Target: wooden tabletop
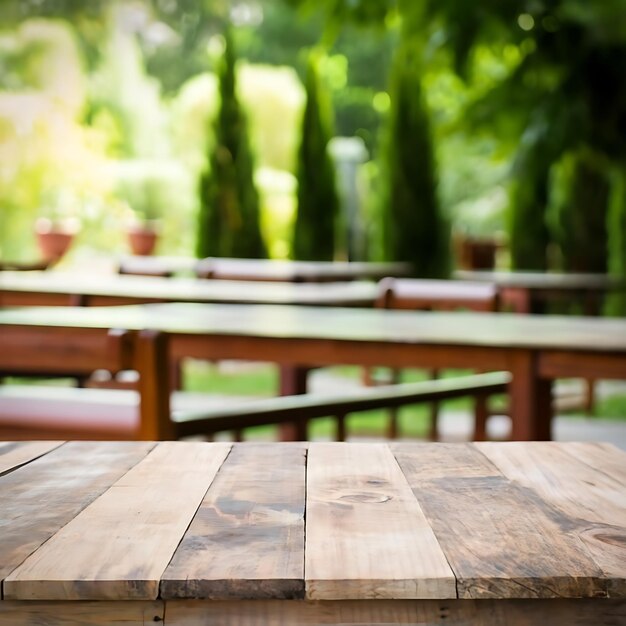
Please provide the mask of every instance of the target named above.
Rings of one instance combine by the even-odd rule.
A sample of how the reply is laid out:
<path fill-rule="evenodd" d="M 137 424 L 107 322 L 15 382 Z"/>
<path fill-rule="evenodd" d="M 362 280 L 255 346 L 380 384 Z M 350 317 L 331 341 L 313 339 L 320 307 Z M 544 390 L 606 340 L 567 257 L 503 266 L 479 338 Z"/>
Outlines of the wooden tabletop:
<path fill-rule="evenodd" d="M 305 283 L 211 280 L 188 278 L 163 278 L 148 276 L 116 275 L 102 275 L 94 276 L 65 272 L 1 272 L 0 277 L 0 305 L 22 304 L 19 296 L 38 294 L 45 296 L 87 296 L 87 304 L 106 304 L 109 299 L 117 299 L 142 301 L 149 300 L 195 302 L 238 303 L 295 304 L 342 306 L 372 306 L 377 294 L 376 285 L 370 282 L 356 281 L 336 283 Z M 41 304 L 47 300 L 41 297 Z"/>
<path fill-rule="evenodd" d="M 626 454 L 611 445 L 595 443 L 372 444 L 347 443 L 243 444 L 192 442 L 0 442 L 0 572 L 4 601 L 220 599 L 311 600 L 590 598 L 625 598 L 626 592 Z"/>
<path fill-rule="evenodd" d="M 209 274 L 214 278 L 244 280 L 264 280 L 302 282 L 318 282 L 363 279 L 371 279 L 375 280 L 388 276 L 407 276 L 410 272 L 410 267 L 408 263 L 372 262 L 323 262 L 280 260 L 267 260 L 209 257 L 198 262 L 196 269 Z"/>
<path fill-rule="evenodd" d="M 409 263 L 393 262 L 344 262 L 340 261 L 324 262 L 265 259 L 249 259 L 214 257 L 199 259 L 189 257 L 129 256 L 120 259 L 120 265 L 137 273 L 163 273 L 200 272 L 204 275 L 222 279 L 262 281 L 319 282 L 365 279 L 377 280 L 386 276 L 406 276 L 410 274 L 410 267 Z"/>
<path fill-rule="evenodd" d="M 626 593 L 626 454 L 609 445 L 585 443 L 381 444 L 334 443 L 288 444 L 61 442 L 32 443 L 0 443 L 0 492 L 3 532 L 0 536 L 0 566 L 5 600 L 79 600 L 183 598 L 235 599 L 303 598 L 322 600 L 350 599 L 624 597 Z"/>
<path fill-rule="evenodd" d="M 593 318 L 566 316 L 521 315 L 497 313 L 421 312 L 374 309 L 294 306 L 169 303 L 101 308 L 67 307 L 25 307 L 0 310 L 0 325 L 59 326 L 81 328 L 121 328 L 129 330 L 155 329 L 174 334 L 196 335 L 229 335 L 286 339 L 300 339 L 435 345 L 480 346 L 507 348 L 570 350 L 626 354 L 626 320 L 615 318 Z"/>
<path fill-rule="evenodd" d="M 568 273 L 546 272 L 457 270 L 454 274 L 455 279 L 493 283 L 500 287 L 521 288 L 539 290 L 596 290 L 601 291 L 626 289 L 626 282 L 623 278 L 606 274 L 592 273 Z"/>

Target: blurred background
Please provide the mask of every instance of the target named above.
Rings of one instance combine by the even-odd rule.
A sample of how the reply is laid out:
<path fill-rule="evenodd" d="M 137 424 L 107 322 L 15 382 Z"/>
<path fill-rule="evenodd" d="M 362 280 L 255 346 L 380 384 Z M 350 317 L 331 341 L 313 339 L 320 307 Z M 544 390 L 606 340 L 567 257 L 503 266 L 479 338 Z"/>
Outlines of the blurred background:
<path fill-rule="evenodd" d="M 626 273 L 626 3 L 622 0 L 514 0 L 507 2 L 352 0 L 2 0 L 0 8 L 0 259 L 15 261 L 39 258 L 37 232 L 60 230 L 72 235 L 72 245 L 60 263 L 73 264 L 130 252 L 129 230 L 156 225 L 159 236 L 154 253 L 172 255 L 411 261 L 419 276 L 445 276 L 457 266 Z M 626 314 L 625 295 L 616 293 L 607 304 L 609 314 Z"/>

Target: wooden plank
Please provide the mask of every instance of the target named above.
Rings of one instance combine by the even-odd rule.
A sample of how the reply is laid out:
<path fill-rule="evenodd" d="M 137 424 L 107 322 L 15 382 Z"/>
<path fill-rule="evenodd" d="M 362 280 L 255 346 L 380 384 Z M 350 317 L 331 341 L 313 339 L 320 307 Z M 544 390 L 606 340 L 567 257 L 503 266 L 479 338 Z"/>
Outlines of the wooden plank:
<path fill-rule="evenodd" d="M 430 527 L 388 447 L 383 444 L 314 443 L 309 446 L 307 485 L 306 547 L 305 554 L 306 594 L 308 599 L 451 598 L 456 596 L 454 576 Z"/>
<path fill-rule="evenodd" d="M 478 449 L 471 444 L 463 445 L 464 464 L 470 466 L 471 458 L 475 457 L 475 466 L 467 476 L 448 470 L 455 449 L 435 444 L 430 444 L 429 459 L 432 470 L 426 477 L 422 476 L 423 452 L 411 445 L 397 443 L 392 449 L 434 531 L 457 578 L 459 598 L 566 598 L 607 596 L 606 580 L 579 540 L 565 531 L 573 522 L 571 518 L 555 510 L 536 493 L 513 482 L 499 473 L 495 467 L 485 467 L 485 461 Z"/>
<path fill-rule="evenodd" d="M 34 460 L 57 448 L 64 443 L 61 441 L 25 441 L 23 442 L 0 442 L 0 476 Z"/>
<path fill-rule="evenodd" d="M 476 445 L 508 478 L 538 493 L 547 504 L 546 514 L 551 515 L 558 510 L 557 521 L 564 515 L 573 522 L 566 530 L 577 535 L 585 545 L 599 567 L 609 579 L 609 595 L 626 597 L 626 454 L 609 444 L 536 442 L 522 445 L 516 441 L 504 444 L 484 443 Z"/>
<path fill-rule="evenodd" d="M 393 624 L 416 626 L 535 626 L 542 623 L 551 626 L 622 626 L 626 621 L 626 602 L 621 600 L 578 599 L 574 600 L 557 599 L 549 600 L 392 600 L 303 602 L 279 600 L 239 602 L 166 601 L 166 625 L 182 626 L 318 626 L 325 625 L 348 626 L 389 626 Z"/>
<path fill-rule="evenodd" d="M 431 443 L 411 443 L 410 448 L 412 452 L 410 459 L 411 469 L 413 473 L 418 475 L 421 480 L 431 480 L 441 478 L 442 472 L 441 462 L 445 462 L 445 474 L 449 477 L 467 477 L 465 478 L 492 476 L 496 477 L 501 476 L 501 472 L 487 459 L 482 455 L 477 453 L 474 449 L 463 444 L 453 443 L 439 443 L 435 445 Z M 394 454 L 407 452 L 407 444 L 393 443 L 389 445 Z"/>
<path fill-rule="evenodd" d="M 162 579 L 160 598 L 260 599 L 265 598 L 304 598 L 304 529 L 306 445 L 242 444 L 235 446 L 211 486 Z"/>
<path fill-rule="evenodd" d="M 157 445 L 150 454 L 120 479 L 105 493 L 70 522 L 11 574 L 3 584 L 6 599 L 25 600 L 99 600 L 106 599 L 151 600 L 157 598 L 159 580 L 213 478 L 231 448 L 228 444 L 164 442 Z"/>
<path fill-rule="evenodd" d="M 138 462 L 155 446 L 151 443 L 126 442 L 113 444 L 109 442 L 70 442 L 0 478 L 0 581 L 2 579 L 116 481 L 130 468 Z"/>
<path fill-rule="evenodd" d="M 31 626 L 36 623 L 48 626 L 90 626 L 131 625 L 144 626 L 149 623 L 164 622 L 165 607 L 163 602 L 157 601 L 141 602 L 137 601 L 123 602 L 56 602 L 13 601 L 0 602 L 0 626 Z"/>

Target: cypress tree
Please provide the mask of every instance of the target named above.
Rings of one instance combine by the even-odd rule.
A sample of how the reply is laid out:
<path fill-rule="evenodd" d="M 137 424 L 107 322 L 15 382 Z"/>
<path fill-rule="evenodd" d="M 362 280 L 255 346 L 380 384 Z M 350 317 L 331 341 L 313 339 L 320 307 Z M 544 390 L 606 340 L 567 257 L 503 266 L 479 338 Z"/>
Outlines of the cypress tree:
<path fill-rule="evenodd" d="M 199 186 L 200 206 L 196 252 L 199 257 L 214 256 L 225 256 L 247 258 L 262 258 L 267 256 L 260 228 L 260 211 L 258 194 L 253 180 L 254 164 L 248 136 L 246 119 L 238 100 L 236 92 L 235 54 L 229 29 L 225 30 L 225 49 L 218 66 L 219 89 L 221 100 L 213 125 L 214 133 L 214 144 L 209 154 L 208 167 L 201 176 Z"/>
<path fill-rule="evenodd" d="M 294 229 L 292 257 L 299 260 L 332 261 L 334 257 L 336 228 L 339 210 L 339 202 L 336 189 L 334 165 L 328 152 L 328 143 L 332 135 L 331 124 L 331 113 L 329 97 L 320 80 L 318 68 L 320 58 L 314 53 L 309 56 L 305 79 L 306 103 L 303 118 L 301 140 L 298 152 L 297 167 L 297 210 Z"/>
<path fill-rule="evenodd" d="M 608 227 L 609 269 L 611 274 L 622 279 L 626 279 L 626 162 L 622 162 L 613 174 L 607 221 Z M 618 316 L 626 316 L 626 293 L 622 291 L 615 291 L 608 295 L 606 309 L 608 314 Z"/>
<path fill-rule="evenodd" d="M 544 271 L 547 267 L 547 249 L 550 239 L 545 217 L 549 191 L 549 164 L 544 170 L 534 166 L 534 158 L 540 158 L 540 148 L 536 146 L 528 150 L 521 148 L 517 158 L 517 175 L 511 188 L 509 211 L 509 235 L 512 269 Z"/>
<path fill-rule="evenodd" d="M 608 268 L 608 245 L 607 218 L 610 190 L 610 180 L 607 174 L 608 164 L 604 158 L 587 149 L 583 149 L 567 158 L 565 164 L 566 174 L 563 178 L 566 188 L 563 200 L 557 208 L 557 217 L 559 228 L 558 237 L 561 249 L 564 270 L 574 272 L 592 272 L 605 273 Z"/>
<path fill-rule="evenodd" d="M 415 276 L 426 277 L 446 277 L 450 270 L 450 226 L 442 214 L 436 191 L 437 183 L 436 169 L 428 111 L 422 95 L 419 57 L 418 52 L 407 39 L 399 44 L 392 70 L 390 89 L 391 106 L 386 124 L 382 148 L 380 210 L 383 235 L 383 253 L 386 260 L 408 262 L 412 264 Z"/>

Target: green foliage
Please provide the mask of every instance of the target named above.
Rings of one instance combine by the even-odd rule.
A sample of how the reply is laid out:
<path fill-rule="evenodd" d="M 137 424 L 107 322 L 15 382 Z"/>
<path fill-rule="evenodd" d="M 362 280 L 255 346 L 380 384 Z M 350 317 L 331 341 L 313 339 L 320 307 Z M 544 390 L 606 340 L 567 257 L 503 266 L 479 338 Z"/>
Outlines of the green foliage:
<path fill-rule="evenodd" d="M 169 155 L 171 149 L 167 131 L 168 115 L 161 97 L 161 87 L 158 81 L 146 73 L 144 58 L 136 35 L 125 27 L 125 21 L 128 17 L 123 6 L 119 6 L 111 10 L 109 31 L 102 47 L 99 64 L 90 77 L 91 97 L 87 118 L 94 125 L 106 112 L 119 125 L 121 138 L 118 146 L 120 156 L 124 158 L 162 158 Z"/>
<path fill-rule="evenodd" d="M 297 177 L 298 182 L 297 205 L 293 244 L 293 258 L 301 260 L 330 261 L 334 259 L 336 222 L 338 218 L 339 201 L 336 189 L 334 165 L 328 152 L 328 143 L 332 135 L 330 124 L 330 104 L 318 72 L 319 58 L 313 53 L 309 60 L 305 84 L 307 97 L 302 126 L 301 142 L 298 154 Z"/>
<path fill-rule="evenodd" d="M 626 280 L 626 162 L 622 162 L 613 174 L 612 179 L 612 187 L 608 213 L 608 228 L 609 236 L 608 243 L 610 251 L 609 258 L 609 272 Z M 610 293 L 606 309 L 609 314 L 614 315 L 626 316 L 626 291 Z"/>
<path fill-rule="evenodd" d="M 295 171 L 296 152 L 299 136 L 299 127 L 304 104 L 305 96 L 302 84 L 293 68 L 283 66 L 279 67 L 263 65 L 242 64 L 238 76 L 240 98 L 248 114 L 251 142 L 258 157 L 258 166 L 291 172 Z"/>
<path fill-rule="evenodd" d="M 428 277 L 445 277 L 450 270 L 449 227 L 441 212 L 437 194 L 437 179 L 429 116 L 421 91 L 420 65 L 415 47 L 410 42 L 404 42 L 398 49 L 392 74 L 390 94 L 391 104 L 382 156 L 381 204 L 380 217 L 382 221 L 384 255 L 387 260 L 411 262 L 415 276 Z"/>
<path fill-rule="evenodd" d="M 555 231 L 554 238 L 560 246 L 562 267 L 565 271 L 582 272 L 607 272 L 608 247 L 607 238 L 607 216 L 610 187 L 610 181 L 607 175 L 607 163 L 605 158 L 586 149 L 566 155 L 558 169 L 559 176 L 555 176 L 555 192 L 557 196 L 553 210 Z M 559 198 L 557 193 L 560 186 L 563 191 Z"/>
<path fill-rule="evenodd" d="M 214 123 L 215 143 L 209 156 L 210 167 L 201 174 L 199 194 L 201 203 L 199 217 L 196 250 L 198 257 L 215 256 L 224 256 L 248 258 L 262 258 L 266 256 L 266 249 L 261 235 L 259 200 L 253 178 L 254 174 L 253 158 L 249 144 L 245 115 L 240 106 L 236 91 L 235 56 L 231 37 L 228 28 L 225 32 L 225 47 L 218 70 L 221 103 Z"/>
<path fill-rule="evenodd" d="M 364 140 L 369 151 L 373 152 L 376 148 L 381 119 L 372 102 L 376 94 L 385 89 L 388 82 L 388 70 L 397 36 L 395 29 L 386 29 L 384 24 L 376 22 L 376 28 L 363 28 L 350 22 L 336 22 L 324 15 L 324 5 L 313 1 L 306 11 L 299 12 L 279 0 L 259 0 L 263 15 L 262 23 L 241 27 L 236 32 L 240 52 L 251 62 L 257 63 L 293 66 L 304 82 L 306 73 L 307 57 L 304 51 L 312 48 L 323 39 L 327 49 L 333 55 L 324 62 L 323 74 L 328 77 L 335 116 L 334 122 L 336 134 L 342 136 L 359 136 Z M 329 24 L 333 34 L 324 38 L 324 30 Z M 378 13 L 376 3 L 368 0 L 368 4 Z"/>
<path fill-rule="evenodd" d="M 544 143 L 545 132 L 537 134 L 527 133 L 521 143 L 514 165 L 514 178 L 510 192 L 509 223 L 509 236 L 512 268 L 516 270 L 545 270 L 547 266 L 547 251 L 550 238 L 545 216 L 549 193 L 549 178 L 551 162 Z"/>

